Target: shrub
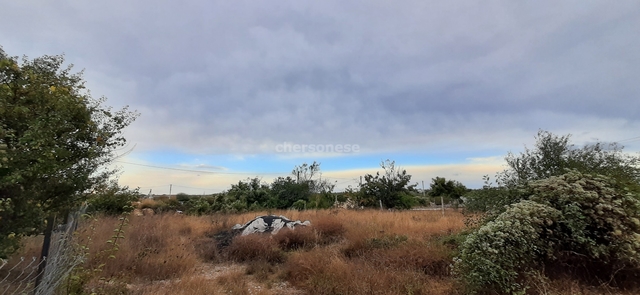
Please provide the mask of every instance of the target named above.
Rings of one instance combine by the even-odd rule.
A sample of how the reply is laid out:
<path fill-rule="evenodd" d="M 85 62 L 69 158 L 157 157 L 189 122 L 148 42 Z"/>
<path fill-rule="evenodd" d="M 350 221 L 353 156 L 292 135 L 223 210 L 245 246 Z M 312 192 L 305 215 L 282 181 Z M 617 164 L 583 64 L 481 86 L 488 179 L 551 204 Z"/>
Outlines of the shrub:
<path fill-rule="evenodd" d="M 497 291 L 501 293 L 524 293 L 528 288 L 528 282 L 544 277 L 543 270 L 557 264 L 566 265 L 568 269 L 583 268 L 589 276 L 581 279 L 613 282 L 617 271 L 625 269 L 638 269 L 640 262 L 640 201 L 612 180 L 602 176 L 591 176 L 572 171 L 561 176 L 530 183 L 530 198 L 510 206 L 494 220 L 487 223 L 469 236 L 462 246 L 455 270 L 470 293 Z"/>
<path fill-rule="evenodd" d="M 189 200 L 192 197 L 185 193 L 178 193 L 176 196 L 176 200 L 180 202 L 185 202 Z"/>
<path fill-rule="evenodd" d="M 206 214 L 211 212 L 211 206 L 208 201 L 202 198 L 194 198 L 189 200 L 186 204 L 187 209 L 186 210 L 187 214 L 194 215 L 198 216 Z"/>
<path fill-rule="evenodd" d="M 496 219 L 481 227 L 477 232 L 470 234 L 462 246 L 459 256 L 456 260 L 456 272 L 461 276 L 462 282 L 470 293 L 488 293 L 492 290 L 497 290 L 504 294 L 522 292 L 527 289 L 522 283 L 521 275 L 539 268 L 539 260 L 553 253 L 549 249 L 554 247 L 545 243 L 554 243 L 545 239 L 548 232 L 544 229 L 557 225 L 556 220 L 560 219 L 561 212 L 547 206 L 528 201 L 523 201 L 513 205 Z"/>
<path fill-rule="evenodd" d="M 608 276 L 618 269 L 623 268 L 640 266 L 640 201 L 638 197 L 608 177 L 584 175 L 578 172 L 571 172 L 558 177 L 554 177 L 544 180 L 533 182 L 531 186 L 534 192 L 530 200 L 561 210 L 563 218 L 559 222 L 560 228 L 554 234 L 558 240 L 562 242 L 562 248 L 570 251 L 562 251 L 557 257 L 563 263 L 570 263 L 576 266 L 587 265 L 595 261 L 599 262 L 597 274 L 604 276 Z"/>
<path fill-rule="evenodd" d="M 110 215 L 118 215 L 125 212 L 131 212 L 134 208 L 131 203 L 138 200 L 138 189 L 131 190 L 127 187 L 120 187 L 117 183 L 113 182 L 102 186 L 95 195 L 89 199 L 89 205 L 88 212 L 101 212 Z"/>
<path fill-rule="evenodd" d="M 184 206 L 177 200 L 175 199 L 167 198 L 165 199 L 160 199 L 160 201 L 158 201 L 158 206 L 156 210 L 158 212 L 166 212 L 178 210 L 183 210 Z"/>
<path fill-rule="evenodd" d="M 296 209 L 297 210 L 305 210 L 306 208 L 306 201 L 302 200 L 297 200 L 292 204 L 292 208 Z"/>

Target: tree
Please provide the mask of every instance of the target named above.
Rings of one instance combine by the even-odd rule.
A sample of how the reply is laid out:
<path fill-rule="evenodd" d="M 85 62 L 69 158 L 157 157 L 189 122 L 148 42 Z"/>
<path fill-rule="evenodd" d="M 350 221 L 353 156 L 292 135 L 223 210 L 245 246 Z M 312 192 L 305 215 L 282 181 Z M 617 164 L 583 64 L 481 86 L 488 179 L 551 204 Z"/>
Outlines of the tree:
<path fill-rule="evenodd" d="M 608 144 L 600 142 L 585 145 L 579 148 L 569 142 L 571 135 L 558 136 L 546 131 L 540 130 L 536 137 L 536 143 L 534 149 L 527 149 L 518 155 L 509 152 L 505 159 L 509 168 L 498 175 L 499 184 L 512 187 L 530 182 L 564 174 L 571 168 L 584 173 L 606 175 L 614 178 L 619 182 L 636 188 L 640 187 L 640 156 L 634 156 L 623 152 L 623 147 L 615 143 Z"/>
<path fill-rule="evenodd" d="M 138 200 L 140 195 L 138 189 L 134 189 L 132 190 L 125 186 L 125 187 L 120 186 L 115 180 L 111 180 L 111 181 L 100 184 L 94 190 L 94 192 L 89 200 L 88 212 L 100 212 L 109 215 L 118 215 L 127 212 L 133 211 L 132 203 Z"/>
<path fill-rule="evenodd" d="M 289 208 L 297 201 L 301 200 L 306 202 L 312 194 L 308 182 L 299 182 L 288 176 L 286 177 L 279 177 L 275 179 L 271 185 L 272 198 L 269 207 L 280 209 L 285 209 Z"/>
<path fill-rule="evenodd" d="M 380 165 L 384 172 L 382 176 L 378 171 L 375 176 L 370 174 L 364 175 L 365 182 L 361 185 L 360 190 L 361 197 L 360 204 L 367 206 L 376 206 L 379 200 L 384 206 L 388 208 L 410 208 L 414 202 L 414 198 L 410 193 L 414 191 L 417 184 L 410 185 L 411 175 L 407 174 L 406 170 L 401 170 L 395 166 L 395 161 L 386 160 L 380 163 Z"/>
<path fill-rule="evenodd" d="M 45 223 L 45 218 L 64 213 L 88 198 L 92 190 L 109 179 L 115 171 L 105 168 L 114 158 L 115 150 L 127 143 L 121 131 L 137 117 L 137 113 L 131 112 L 126 108 L 115 112 L 103 105 L 105 98 L 94 100 L 85 89 L 82 73 L 71 73 L 72 66 L 62 67 L 64 60 L 62 56 L 44 56 L 30 60 L 25 57 L 19 63 L 17 57 L 10 57 L 0 47 L 0 146 L 3 150 L 0 165 L 0 258 L 15 250 L 22 236 L 41 233 Z"/>
<path fill-rule="evenodd" d="M 226 197 L 229 202 L 238 201 L 244 203 L 244 207 L 256 209 L 262 208 L 268 206 L 270 189 L 268 185 L 259 178 L 257 177 L 248 179 L 245 181 L 240 181 L 236 184 L 231 186 L 231 188 L 226 193 Z"/>
<path fill-rule="evenodd" d="M 430 195 L 435 197 L 440 196 L 446 196 L 453 199 L 458 199 L 462 196 L 467 192 L 467 188 L 461 183 L 457 181 L 453 180 L 447 180 L 443 177 L 437 177 L 432 179 L 430 186 Z"/>
<path fill-rule="evenodd" d="M 271 185 L 271 190 L 272 198 L 270 207 L 282 209 L 287 208 L 291 208 L 295 202 L 300 201 L 308 202 L 312 196 L 321 197 L 325 197 L 332 194 L 335 185 L 329 181 L 321 178 L 320 163 L 314 162 L 310 165 L 304 162 L 301 166 L 296 166 L 292 171 L 293 177 L 278 177 Z"/>
<path fill-rule="evenodd" d="M 300 166 L 296 166 L 292 172 L 292 174 L 296 179 L 297 183 L 306 183 L 308 186 L 311 193 L 331 193 L 335 187 L 335 185 L 326 179 L 324 181 L 321 177 L 320 167 L 320 163 L 314 161 L 311 165 L 304 163 Z"/>
<path fill-rule="evenodd" d="M 485 175 L 486 184 L 482 189 L 471 192 L 465 203 L 465 209 L 473 211 L 491 211 L 489 218 L 493 218 L 505 210 L 505 206 L 516 203 L 521 200 L 526 199 L 526 187 L 533 181 L 545 179 L 554 176 L 562 175 L 568 171 L 573 170 L 592 175 L 602 175 L 613 178 L 620 187 L 624 187 L 632 192 L 640 193 L 640 155 L 633 155 L 623 152 L 623 147 L 615 143 L 605 143 L 599 142 L 587 144 L 582 147 L 577 147 L 570 142 L 571 135 L 558 136 L 546 131 L 541 130 L 537 133 L 535 146 L 531 149 L 525 147 L 525 151 L 517 155 L 509 152 L 505 158 L 508 168 L 501 172 L 497 173 L 496 186 L 492 187 Z"/>

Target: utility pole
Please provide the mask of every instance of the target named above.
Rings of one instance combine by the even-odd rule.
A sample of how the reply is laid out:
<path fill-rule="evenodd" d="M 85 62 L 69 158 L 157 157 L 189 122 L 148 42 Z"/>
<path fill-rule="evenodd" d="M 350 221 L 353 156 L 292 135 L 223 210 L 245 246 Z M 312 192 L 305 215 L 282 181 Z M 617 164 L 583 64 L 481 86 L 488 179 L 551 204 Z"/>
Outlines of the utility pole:
<path fill-rule="evenodd" d="M 424 198 L 425 196 L 424 181 L 422 181 L 423 195 Z"/>
<path fill-rule="evenodd" d="M 360 176 L 360 186 L 362 186 L 362 176 Z"/>
<path fill-rule="evenodd" d="M 443 196 L 441 194 L 441 199 L 442 213 L 443 217 L 445 215 L 445 211 L 444 206 Z"/>
<path fill-rule="evenodd" d="M 170 184 L 170 186 L 169 199 L 171 196 L 172 188 L 172 184 Z"/>

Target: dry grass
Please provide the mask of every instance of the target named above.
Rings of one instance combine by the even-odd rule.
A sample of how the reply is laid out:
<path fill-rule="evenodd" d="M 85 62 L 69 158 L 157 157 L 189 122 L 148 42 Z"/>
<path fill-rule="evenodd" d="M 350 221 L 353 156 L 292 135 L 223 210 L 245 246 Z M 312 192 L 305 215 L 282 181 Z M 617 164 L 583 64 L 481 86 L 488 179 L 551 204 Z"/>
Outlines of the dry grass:
<path fill-rule="evenodd" d="M 76 287 L 86 293 L 93 292 L 100 294 L 267 294 L 456 294 L 455 281 L 450 276 L 453 248 L 441 242 L 443 238 L 464 228 L 464 218 L 460 213 L 448 210 L 443 218 L 441 211 L 376 211 L 321 210 L 317 211 L 282 211 L 196 217 L 168 214 L 151 216 L 131 217 L 128 225 L 123 229 L 125 238 L 119 241 L 117 251 L 106 241 L 111 239 L 121 220 L 111 217 L 100 217 L 80 229 L 78 243 L 89 247 L 88 262 L 77 273 Z M 309 228 L 300 227 L 293 231 L 283 230 L 276 235 L 255 235 L 233 238 L 228 247 L 219 250 L 213 237 L 218 233 L 235 225 L 269 213 L 286 216 L 291 219 L 312 221 Z M 633 294 L 637 292 L 598 288 L 589 288 L 570 280 L 546 282 L 541 280 L 536 291 L 540 294 Z M 24 247 L 24 253 L 37 253 L 39 241 L 33 240 Z M 73 280 L 65 287 L 73 287 Z"/>
<path fill-rule="evenodd" d="M 237 262 L 256 261 L 264 261 L 272 263 L 276 263 L 284 261 L 285 258 L 283 253 L 278 246 L 278 244 L 271 236 L 259 235 L 249 235 L 245 236 L 240 236 L 235 238 L 231 244 L 225 251 L 229 259 Z"/>

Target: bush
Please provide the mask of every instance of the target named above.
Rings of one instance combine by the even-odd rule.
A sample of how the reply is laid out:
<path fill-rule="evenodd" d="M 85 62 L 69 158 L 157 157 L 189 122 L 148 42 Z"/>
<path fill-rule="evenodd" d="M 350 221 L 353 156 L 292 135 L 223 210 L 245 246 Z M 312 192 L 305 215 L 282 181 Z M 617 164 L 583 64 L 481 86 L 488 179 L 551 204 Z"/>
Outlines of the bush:
<path fill-rule="evenodd" d="M 187 214 L 194 215 L 198 216 L 210 213 L 211 211 L 211 206 L 207 200 L 203 198 L 193 198 L 188 201 L 185 205 L 187 208 L 186 210 Z"/>
<path fill-rule="evenodd" d="M 633 267 L 640 267 L 640 201 L 637 195 L 630 193 L 611 179 L 603 176 L 591 176 L 582 174 L 578 172 L 571 172 L 561 176 L 531 183 L 534 194 L 530 200 L 561 210 L 563 218 L 559 221 L 561 230 L 554 233 L 558 240 L 562 241 L 564 249 L 571 249 L 571 256 L 564 252 L 557 259 L 577 261 L 581 264 L 588 261 L 598 261 L 602 263 L 596 273 L 607 276 L 613 272 L 615 268 L 628 266 Z M 576 259 L 575 254 L 585 259 Z"/>
<path fill-rule="evenodd" d="M 89 199 L 89 205 L 88 212 L 101 212 L 110 215 L 118 215 L 125 212 L 131 212 L 134 208 L 131 203 L 137 201 L 139 196 L 138 189 L 131 190 L 127 187 L 120 187 L 117 183 L 113 182 L 100 188 L 96 194 Z"/>
<path fill-rule="evenodd" d="M 176 200 L 180 202 L 184 202 L 189 201 L 190 198 L 192 197 L 185 193 L 178 193 L 176 196 Z"/>
<path fill-rule="evenodd" d="M 292 204 L 292 208 L 296 209 L 297 210 L 305 210 L 306 208 L 306 202 L 303 200 L 298 200 Z"/>
<path fill-rule="evenodd" d="M 178 200 L 174 199 L 167 198 L 165 199 L 161 199 L 157 202 L 157 206 L 155 210 L 153 211 L 160 212 L 166 212 L 180 210 L 184 210 L 185 206 L 181 204 Z"/>
<path fill-rule="evenodd" d="M 471 234 L 462 245 L 459 256 L 456 260 L 456 272 L 461 276 L 462 282 L 470 293 L 489 293 L 493 289 L 505 294 L 523 292 L 527 288 L 522 283 L 522 275 L 539 268 L 538 260 L 552 254 L 553 242 L 545 239 L 548 233 L 546 228 L 557 226 L 556 220 L 560 219 L 561 214 L 558 210 L 530 201 L 523 201 L 512 206 L 495 220 L 490 222 L 483 226 L 476 232 Z"/>
<path fill-rule="evenodd" d="M 310 197 L 308 202 L 307 203 L 307 209 L 327 209 L 332 207 L 334 203 L 335 199 L 332 195 L 328 194 L 324 193 L 326 194 L 314 194 Z"/>
<path fill-rule="evenodd" d="M 585 268 L 589 277 L 580 278 L 593 282 L 597 281 L 614 282 L 617 271 L 624 269 L 638 269 L 640 265 L 640 201 L 617 184 L 604 176 L 592 176 L 573 171 L 563 175 L 530 183 L 530 198 L 510 206 L 494 220 L 487 223 L 469 236 L 462 246 L 454 268 L 469 293 L 483 293 L 493 291 L 506 294 L 527 292 L 529 282 L 545 277 L 543 270 L 553 269 L 554 265 L 567 265 L 566 269 Z"/>

